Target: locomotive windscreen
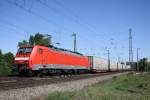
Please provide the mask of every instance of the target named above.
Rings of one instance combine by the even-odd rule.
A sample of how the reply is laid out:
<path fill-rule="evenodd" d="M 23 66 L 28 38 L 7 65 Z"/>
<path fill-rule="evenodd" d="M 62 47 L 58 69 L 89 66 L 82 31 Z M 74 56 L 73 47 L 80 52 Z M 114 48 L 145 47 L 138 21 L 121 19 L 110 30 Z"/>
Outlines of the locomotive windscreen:
<path fill-rule="evenodd" d="M 21 54 L 31 53 L 33 48 L 32 47 L 28 47 L 26 48 L 19 48 L 18 53 Z"/>

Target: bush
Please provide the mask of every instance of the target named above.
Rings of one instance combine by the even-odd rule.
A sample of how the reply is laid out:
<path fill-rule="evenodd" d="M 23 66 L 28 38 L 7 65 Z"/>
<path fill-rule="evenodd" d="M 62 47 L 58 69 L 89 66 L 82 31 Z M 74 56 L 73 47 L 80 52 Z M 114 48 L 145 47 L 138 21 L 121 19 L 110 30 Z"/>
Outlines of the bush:
<path fill-rule="evenodd" d="M 11 74 L 12 70 L 12 68 L 14 57 L 12 53 L 10 52 L 3 54 L 2 53 L 1 49 L 0 51 L 0 76 L 5 76 Z"/>
<path fill-rule="evenodd" d="M 8 64 L 4 62 L 0 62 L 0 76 L 5 76 L 11 74 L 11 68 L 7 65 Z"/>

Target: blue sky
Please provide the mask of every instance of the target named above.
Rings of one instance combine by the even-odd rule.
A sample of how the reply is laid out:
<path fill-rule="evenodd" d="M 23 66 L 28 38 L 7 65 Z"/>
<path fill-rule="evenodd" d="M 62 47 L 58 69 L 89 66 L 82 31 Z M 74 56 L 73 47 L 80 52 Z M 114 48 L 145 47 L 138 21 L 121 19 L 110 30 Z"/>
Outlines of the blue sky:
<path fill-rule="evenodd" d="M 134 59 L 136 59 L 136 48 L 140 48 L 140 57 L 146 57 L 150 58 L 150 46 L 148 46 L 150 34 L 150 1 L 148 0 L 0 0 L 0 31 L 1 29 L 0 36 L 0 49 L 5 53 L 9 51 L 13 52 L 15 55 L 17 48 L 17 43 L 22 40 L 29 38 L 30 34 L 34 34 L 38 32 L 47 34 L 51 34 L 53 38 L 53 45 L 57 42 L 62 43 L 57 47 L 60 47 L 73 50 L 73 37 L 71 36 L 73 32 L 77 33 L 77 43 L 78 51 L 84 54 L 89 55 L 93 55 L 105 58 L 107 57 L 105 48 L 107 47 L 110 48 L 111 54 L 111 59 L 116 60 L 119 55 L 123 60 L 128 60 L 128 37 L 129 31 L 128 33 L 129 28 L 132 28 L 133 42 L 133 47 Z M 20 8 L 12 3 L 16 3 L 15 2 L 23 8 Z"/>

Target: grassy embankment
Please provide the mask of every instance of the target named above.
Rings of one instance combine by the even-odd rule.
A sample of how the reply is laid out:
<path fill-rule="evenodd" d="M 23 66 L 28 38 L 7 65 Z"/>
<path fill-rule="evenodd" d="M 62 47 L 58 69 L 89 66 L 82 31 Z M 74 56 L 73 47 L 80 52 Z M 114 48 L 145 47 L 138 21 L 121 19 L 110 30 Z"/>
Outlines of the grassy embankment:
<path fill-rule="evenodd" d="M 111 80 L 104 82 L 96 84 L 92 86 L 88 87 L 85 88 L 80 91 L 66 92 L 57 92 L 49 94 L 49 95 L 47 98 L 47 100 L 150 100 L 150 73 L 146 74 L 137 74 L 133 73 L 131 74 L 130 74 L 118 77 L 115 77 Z"/>

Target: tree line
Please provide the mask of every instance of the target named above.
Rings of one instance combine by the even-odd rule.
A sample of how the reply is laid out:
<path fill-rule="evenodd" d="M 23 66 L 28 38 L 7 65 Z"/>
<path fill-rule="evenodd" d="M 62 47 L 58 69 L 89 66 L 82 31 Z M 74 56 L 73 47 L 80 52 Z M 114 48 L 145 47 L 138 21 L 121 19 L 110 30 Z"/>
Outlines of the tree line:
<path fill-rule="evenodd" d="M 52 45 L 51 39 L 51 35 L 45 34 L 36 33 L 35 35 L 30 35 L 29 39 L 28 40 L 24 40 L 18 43 L 18 47 L 20 47 L 24 45 L 31 45 L 29 46 L 38 45 L 47 46 Z"/>
<path fill-rule="evenodd" d="M 150 69 L 150 62 L 148 62 L 148 58 L 145 58 L 141 59 L 139 60 L 141 61 L 137 62 L 137 70 L 140 71 L 149 71 Z"/>
<path fill-rule="evenodd" d="M 0 51 L 0 76 L 5 75 L 11 74 L 13 69 L 14 56 L 13 53 L 10 52 L 3 54 L 1 50 Z"/>

